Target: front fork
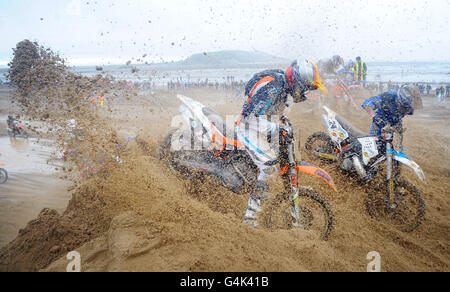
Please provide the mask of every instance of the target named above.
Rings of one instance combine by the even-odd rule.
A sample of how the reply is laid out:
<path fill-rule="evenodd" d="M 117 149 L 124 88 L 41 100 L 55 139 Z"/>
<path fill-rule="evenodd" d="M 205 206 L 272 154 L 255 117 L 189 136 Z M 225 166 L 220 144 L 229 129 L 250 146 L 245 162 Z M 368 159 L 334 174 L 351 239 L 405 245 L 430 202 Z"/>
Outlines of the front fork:
<path fill-rule="evenodd" d="M 291 188 L 290 197 L 289 199 L 291 203 L 291 214 L 293 222 L 293 226 L 296 227 L 302 227 L 299 220 L 300 213 L 299 202 L 299 194 L 297 186 L 298 172 L 296 169 L 296 163 L 294 155 L 294 147 L 293 143 L 288 144 L 289 162 L 290 166 Z"/>
<path fill-rule="evenodd" d="M 291 128 L 291 132 L 289 133 L 282 131 L 280 139 L 281 144 L 280 155 L 280 167 L 282 172 L 282 176 L 285 189 L 289 194 L 289 200 L 291 205 L 290 210 L 294 227 L 302 227 L 299 219 L 300 215 L 299 198 L 297 183 L 298 174 L 295 156 L 294 141 L 295 134 Z M 290 126 L 288 122 L 286 124 Z"/>
<path fill-rule="evenodd" d="M 392 209 L 396 207 L 395 184 L 394 162 L 393 139 L 393 135 L 390 133 L 386 133 L 386 148 L 387 170 L 387 180 L 388 192 L 386 196 L 386 206 Z"/>

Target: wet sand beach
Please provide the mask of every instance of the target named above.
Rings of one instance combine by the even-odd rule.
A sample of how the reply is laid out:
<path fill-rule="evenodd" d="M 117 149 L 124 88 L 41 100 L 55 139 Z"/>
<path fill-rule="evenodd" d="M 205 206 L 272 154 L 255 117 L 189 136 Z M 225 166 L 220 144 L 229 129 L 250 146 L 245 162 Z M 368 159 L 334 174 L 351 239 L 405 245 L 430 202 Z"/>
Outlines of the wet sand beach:
<path fill-rule="evenodd" d="M 8 171 L 9 178 L 7 183 L 0 185 L 0 247 L 4 246 L 15 238 L 21 228 L 25 227 L 28 222 L 33 219 L 45 208 L 50 208 L 62 212 L 66 207 L 71 195 L 67 190 L 69 183 L 60 179 L 61 173 L 57 172 L 58 165 L 50 165 L 46 163 L 52 153 L 52 141 L 48 140 L 40 140 L 39 142 L 34 138 L 27 139 L 19 138 L 15 139 L 8 136 L 5 129 L 8 109 L 14 112 L 14 107 L 8 102 L 10 97 L 10 90 L 1 87 L 0 92 L 0 129 L 0 161 L 5 164 L 4 168 Z"/>

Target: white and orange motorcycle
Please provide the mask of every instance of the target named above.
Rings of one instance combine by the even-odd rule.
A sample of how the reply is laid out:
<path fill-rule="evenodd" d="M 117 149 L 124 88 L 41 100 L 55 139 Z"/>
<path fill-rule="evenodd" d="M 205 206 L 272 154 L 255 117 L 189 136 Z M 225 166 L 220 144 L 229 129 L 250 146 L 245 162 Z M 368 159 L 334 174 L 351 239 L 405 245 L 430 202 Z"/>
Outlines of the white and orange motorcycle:
<path fill-rule="evenodd" d="M 180 120 L 176 129 L 169 134 L 161 145 L 160 156 L 174 172 L 186 179 L 200 179 L 206 177 L 236 194 L 249 194 L 253 189 L 257 181 L 258 169 L 238 140 L 234 138 L 234 133 L 226 135 L 226 124 L 224 119 L 210 109 L 198 102 L 185 96 L 177 95 L 182 104 L 179 111 Z M 305 173 L 322 179 L 336 192 L 336 187 L 331 177 L 323 170 L 309 163 L 296 161 L 295 152 L 295 133 L 288 119 L 284 116 L 281 120 L 282 129 L 279 133 L 280 148 L 278 161 L 284 186 L 284 194 L 272 196 L 270 210 L 263 220 L 269 228 L 294 228 L 293 221 L 290 211 L 294 207 L 298 213 L 299 225 L 304 229 L 317 231 L 324 240 L 328 239 L 332 231 L 334 218 L 329 202 L 313 189 L 302 186 L 299 173 Z M 199 144 L 203 147 L 195 147 Z"/>

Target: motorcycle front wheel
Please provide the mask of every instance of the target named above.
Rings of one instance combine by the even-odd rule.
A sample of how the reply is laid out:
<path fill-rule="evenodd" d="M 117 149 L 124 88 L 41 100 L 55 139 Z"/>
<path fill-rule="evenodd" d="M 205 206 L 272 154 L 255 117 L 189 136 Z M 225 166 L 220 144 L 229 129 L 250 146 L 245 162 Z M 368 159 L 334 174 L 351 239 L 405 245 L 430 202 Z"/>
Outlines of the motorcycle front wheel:
<path fill-rule="evenodd" d="M 308 188 L 300 188 L 299 191 L 300 224 L 304 230 L 312 231 L 320 235 L 321 240 L 328 240 L 333 230 L 334 216 L 329 202 L 319 194 L 313 190 Z M 265 227 L 271 229 L 293 229 L 291 212 L 291 204 L 288 194 L 283 194 L 270 199 L 265 205 L 261 220 L 264 226 Z"/>
<path fill-rule="evenodd" d="M 8 174 L 6 170 L 1 168 L 0 169 L 0 184 L 2 184 L 6 183 L 6 182 L 8 179 Z"/>
<path fill-rule="evenodd" d="M 407 181 L 402 179 L 395 180 L 395 202 L 391 204 L 387 204 L 386 196 L 388 193 L 388 184 L 383 184 L 379 187 L 374 188 L 369 194 L 368 199 L 366 204 L 369 215 L 378 221 L 384 221 L 394 226 L 403 232 L 411 232 L 418 228 L 424 220 L 425 212 L 425 203 L 419 190 L 413 185 Z"/>

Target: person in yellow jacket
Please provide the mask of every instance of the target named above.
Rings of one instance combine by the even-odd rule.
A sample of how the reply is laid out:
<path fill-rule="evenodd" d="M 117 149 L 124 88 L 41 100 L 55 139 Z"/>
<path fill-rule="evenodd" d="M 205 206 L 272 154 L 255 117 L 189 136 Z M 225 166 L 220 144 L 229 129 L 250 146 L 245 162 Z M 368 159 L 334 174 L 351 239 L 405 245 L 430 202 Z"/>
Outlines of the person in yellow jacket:
<path fill-rule="evenodd" d="M 361 61 L 361 57 L 358 56 L 356 59 L 356 63 L 354 67 L 355 77 L 355 78 L 359 85 L 360 84 L 362 83 L 362 86 L 365 87 L 366 81 L 367 70 L 367 66 L 366 63 Z"/>

